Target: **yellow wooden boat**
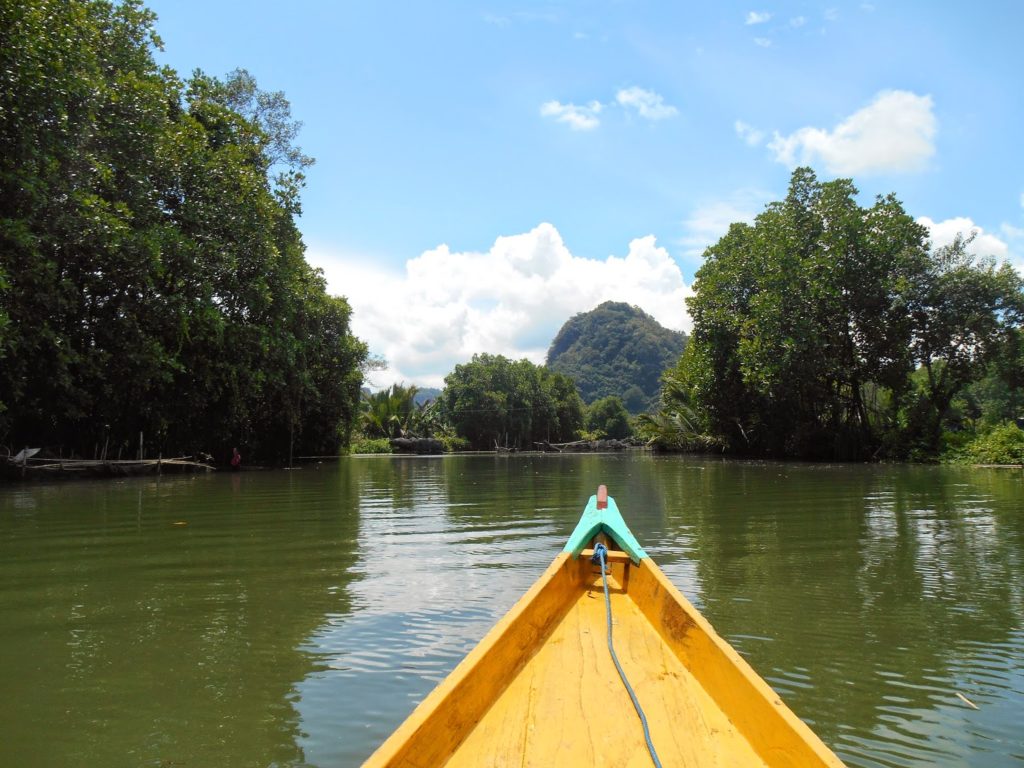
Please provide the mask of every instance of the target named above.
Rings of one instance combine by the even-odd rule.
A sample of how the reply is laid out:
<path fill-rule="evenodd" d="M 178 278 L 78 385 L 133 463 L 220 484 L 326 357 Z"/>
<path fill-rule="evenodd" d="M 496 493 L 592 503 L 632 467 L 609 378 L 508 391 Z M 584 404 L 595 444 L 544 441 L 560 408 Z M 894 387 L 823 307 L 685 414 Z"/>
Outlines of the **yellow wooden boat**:
<path fill-rule="evenodd" d="M 541 577 L 452 672 L 364 764 L 364 768 L 401 768 L 530 766 L 549 768 L 568 766 L 843 766 L 841 761 L 720 636 L 649 558 L 626 526 L 603 485 L 590 500 L 569 542 Z"/>

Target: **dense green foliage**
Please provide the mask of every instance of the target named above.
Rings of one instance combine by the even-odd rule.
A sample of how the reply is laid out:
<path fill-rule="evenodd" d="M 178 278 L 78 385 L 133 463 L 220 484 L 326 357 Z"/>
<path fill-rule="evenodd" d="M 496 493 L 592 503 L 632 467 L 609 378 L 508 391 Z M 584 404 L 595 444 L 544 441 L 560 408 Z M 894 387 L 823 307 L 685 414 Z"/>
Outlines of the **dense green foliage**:
<path fill-rule="evenodd" d="M 357 436 L 352 439 L 349 450 L 353 454 L 393 454 L 390 439 L 386 438 L 373 438 Z"/>
<path fill-rule="evenodd" d="M 653 447 L 663 450 L 689 452 L 702 452 L 721 451 L 724 447 L 721 439 L 704 431 L 704 421 L 690 402 L 689 390 L 675 369 L 669 369 L 663 377 L 659 408 L 649 413 L 642 413 L 637 418 L 636 435 Z"/>
<path fill-rule="evenodd" d="M 530 449 L 536 441 L 562 442 L 573 440 L 583 423 L 583 404 L 571 379 L 525 360 L 513 361 L 499 355 L 475 354 L 471 362 L 459 365 L 445 379 L 445 388 L 439 400 L 441 418 L 475 449 L 492 449 L 497 446 Z"/>
<path fill-rule="evenodd" d="M 356 415 L 365 346 L 349 332 L 350 307 L 344 299 L 328 296 L 322 275 L 307 264 L 296 223 L 303 168 L 312 161 L 291 144 L 297 129 L 283 95 L 262 93 L 247 72 L 235 72 L 223 81 L 197 73 L 186 82 L 154 63 L 154 16 L 138 3 L 73 0 L 0 1 L 0 372 L 0 443 L 41 445 L 92 455 L 96 445 L 135 447 L 143 431 L 149 454 L 207 450 L 223 459 L 238 444 L 249 457 L 335 452 L 346 439 Z"/>
<path fill-rule="evenodd" d="M 1017 464 L 1024 465 L 1024 431 L 1013 422 L 1006 422 L 981 431 L 959 449 L 950 452 L 950 459 L 980 464 Z"/>
<path fill-rule="evenodd" d="M 615 395 L 621 399 L 629 411 L 637 413 L 656 404 L 661 373 L 677 361 L 686 343 L 685 334 L 667 329 L 640 309 L 624 303 L 606 302 L 591 311 L 575 315 L 562 326 L 552 343 L 547 355 L 547 365 L 551 370 L 565 374 L 575 381 L 585 402 L 591 403 L 600 398 Z"/>
<path fill-rule="evenodd" d="M 953 400 L 945 418 L 949 426 L 960 429 L 967 428 L 983 431 L 996 425 L 1024 416 L 1024 351 L 1020 346 L 1021 332 L 1019 328 L 1008 336 L 1008 343 L 1001 349 L 998 357 L 989 365 L 985 376 L 965 387 Z"/>
<path fill-rule="evenodd" d="M 585 428 L 597 438 L 623 439 L 632 435 L 633 431 L 629 414 L 620 398 L 615 396 L 608 396 L 595 401 L 587 406 L 585 414 Z"/>
<path fill-rule="evenodd" d="M 762 455 L 852 459 L 879 456 L 936 456 L 940 448 L 943 423 L 956 396 L 1008 356 L 1024 313 L 1021 276 L 1010 266 L 972 257 L 964 240 L 930 251 L 925 228 L 914 222 L 893 196 L 881 197 L 868 209 L 858 205 L 849 179 L 820 183 L 809 169 L 796 170 L 786 200 L 769 205 L 753 225 L 737 224 L 707 252 L 688 303 L 694 323 L 692 338 L 679 364 L 665 375 L 671 396 L 662 408 L 666 426 L 674 417 L 681 426 L 679 442 L 715 441 L 728 450 Z"/>
<path fill-rule="evenodd" d="M 374 393 L 364 389 L 361 407 L 361 414 L 357 439 L 373 441 L 379 439 L 386 441 L 397 438 L 433 438 L 441 441 L 446 450 L 465 450 L 469 445 L 457 436 L 452 426 L 443 419 L 440 404 L 437 400 L 437 394 L 428 399 L 422 398 L 423 390 L 413 385 L 395 384 L 390 387 Z M 440 390 L 427 390 L 439 394 Z"/>

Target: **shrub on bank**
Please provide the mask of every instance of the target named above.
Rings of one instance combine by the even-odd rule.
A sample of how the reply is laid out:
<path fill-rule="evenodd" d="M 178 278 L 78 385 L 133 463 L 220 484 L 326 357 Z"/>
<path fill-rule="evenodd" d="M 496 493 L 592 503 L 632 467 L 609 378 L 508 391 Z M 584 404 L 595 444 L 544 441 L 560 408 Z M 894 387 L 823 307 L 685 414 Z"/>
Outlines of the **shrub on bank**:
<path fill-rule="evenodd" d="M 446 433 L 439 436 L 444 448 L 444 452 L 448 453 L 470 450 L 470 442 L 468 439 L 451 434 Z"/>
<path fill-rule="evenodd" d="M 391 454 L 392 450 L 389 438 L 370 438 L 362 437 L 353 439 L 350 449 L 350 454 Z"/>
<path fill-rule="evenodd" d="M 1013 422 L 1004 422 L 976 435 L 961 446 L 956 446 L 950 453 L 953 460 L 960 462 L 976 464 L 1024 464 L 1024 432 Z"/>

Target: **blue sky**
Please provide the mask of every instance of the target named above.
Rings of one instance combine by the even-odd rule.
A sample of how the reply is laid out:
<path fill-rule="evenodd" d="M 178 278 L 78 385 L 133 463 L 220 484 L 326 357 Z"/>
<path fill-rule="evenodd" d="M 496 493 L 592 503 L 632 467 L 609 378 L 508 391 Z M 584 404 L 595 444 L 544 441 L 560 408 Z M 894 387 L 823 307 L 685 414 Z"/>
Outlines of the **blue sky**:
<path fill-rule="evenodd" d="M 554 333 L 568 317 L 609 298 L 635 303 L 672 328 L 689 328 L 684 302 L 703 251 L 733 221 L 751 219 L 767 202 L 783 197 L 792 166 L 809 163 L 821 178 L 852 177 L 867 205 L 878 194 L 894 192 L 910 213 L 932 227 L 934 242 L 946 242 L 957 230 L 978 232 L 975 249 L 1024 266 L 1023 45 L 1024 3 L 881 2 L 702 3 L 607 1 L 493 3 L 150 0 L 166 50 L 157 58 L 185 75 L 195 68 L 220 76 L 239 66 L 250 71 L 265 90 L 284 90 L 304 128 L 297 143 L 318 162 L 309 170 L 301 226 L 311 262 L 323 268 L 332 292 L 350 297 L 356 332 L 391 363 L 373 382 L 438 385 L 454 365 L 483 350 L 541 361 Z"/>

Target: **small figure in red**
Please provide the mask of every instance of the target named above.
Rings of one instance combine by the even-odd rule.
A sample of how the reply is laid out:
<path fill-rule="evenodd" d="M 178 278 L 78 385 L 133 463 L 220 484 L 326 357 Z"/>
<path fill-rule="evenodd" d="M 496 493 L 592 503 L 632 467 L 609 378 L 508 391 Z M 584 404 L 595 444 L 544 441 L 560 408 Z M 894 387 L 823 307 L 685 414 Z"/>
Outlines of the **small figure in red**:
<path fill-rule="evenodd" d="M 233 470 L 237 471 L 240 469 L 241 461 L 241 455 L 237 448 L 233 448 L 233 455 L 230 461 L 230 464 Z"/>

